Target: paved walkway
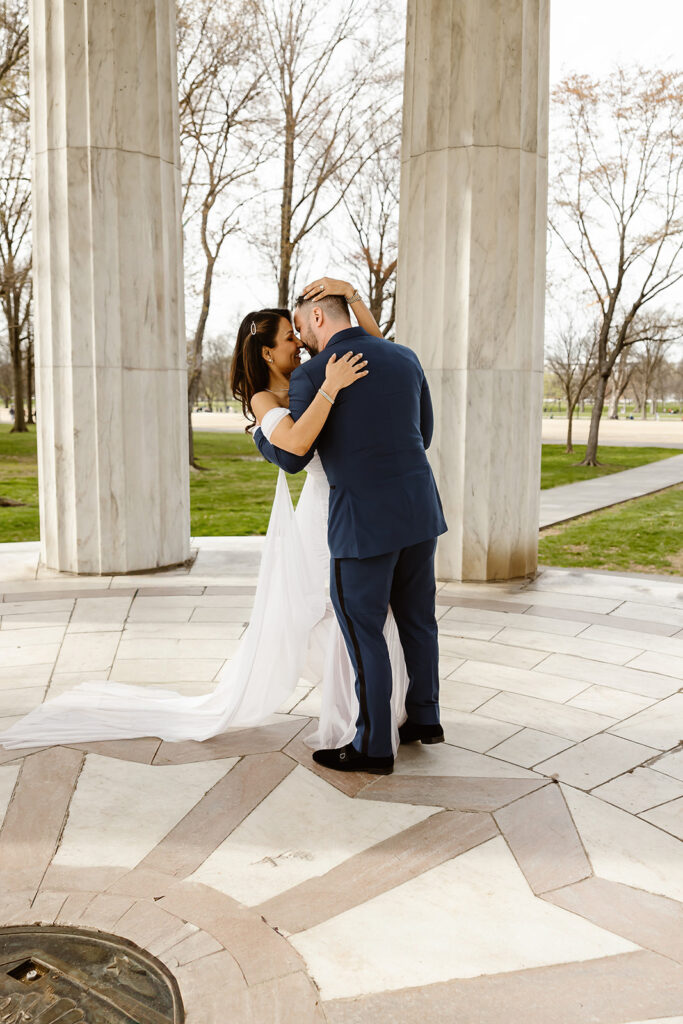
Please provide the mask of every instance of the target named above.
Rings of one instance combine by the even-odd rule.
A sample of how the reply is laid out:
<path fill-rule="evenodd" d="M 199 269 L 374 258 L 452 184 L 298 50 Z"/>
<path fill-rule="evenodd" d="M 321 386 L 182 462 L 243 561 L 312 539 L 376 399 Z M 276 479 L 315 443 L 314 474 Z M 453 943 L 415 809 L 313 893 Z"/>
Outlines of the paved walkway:
<path fill-rule="evenodd" d="M 683 1024 L 683 761 L 681 721 L 683 710 L 683 581 L 546 569 L 533 584 L 443 585 L 439 591 L 444 746 L 402 748 L 392 777 L 340 776 L 315 766 L 303 739 L 318 711 L 320 697 L 303 679 L 286 707 L 262 728 L 234 730 L 205 743 L 167 744 L 155 738 L 0 754 L 0 922 L 60 922 L 123 935 L 161 958 L 177 976 L 191 1024 L 396 1024 L 457 1021 L 461 1024 Z M 90 677 L 110 678 L 204 694 L 234 650 L 251 611 L 258 542 L 203 541 L 192 572 L 81 580 L 37 573 L 30 548 L 9 545 L 0 549 L 0 715 L 5 725 L 47 697 Z"/>
<path fill-rule="evenodd" d="M 683 455 L 678 455 L 638 467 L 605 476 L 548 489 L 541 491 L 540 529 L 635 498 L 659 491 L 683 482 Z"/>
<path fill-rule="evenodd" d="M 600 445 L 677 447 L 683 450 L 683 418 L 674 418 L 666 417 L 659 420 L 650 419 L 618 420 L 605 419 L 600 423 Z M 542 424 L 542 443 L 566 443 L 567 420 L 544 416 Z M 573 437 L 574 443 L 582 444 L 586 442 L 590 425 L 590 419 L 574 419 L 573 428 Z"/>

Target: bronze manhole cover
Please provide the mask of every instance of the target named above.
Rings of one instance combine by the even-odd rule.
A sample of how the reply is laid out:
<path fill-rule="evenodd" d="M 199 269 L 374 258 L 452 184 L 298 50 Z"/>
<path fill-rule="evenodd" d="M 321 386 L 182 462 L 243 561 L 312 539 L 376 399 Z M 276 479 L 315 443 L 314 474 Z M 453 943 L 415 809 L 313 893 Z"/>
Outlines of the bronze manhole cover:
<path fill-rule="evenodd" d="M 183 1024 L 184 1013 L 177 983 L 166 967 L 153 957 L 126 940 L 105 933 L 54 926 L 37 926 L 0 928 L 0 1024 L 145 1024 Z"/>

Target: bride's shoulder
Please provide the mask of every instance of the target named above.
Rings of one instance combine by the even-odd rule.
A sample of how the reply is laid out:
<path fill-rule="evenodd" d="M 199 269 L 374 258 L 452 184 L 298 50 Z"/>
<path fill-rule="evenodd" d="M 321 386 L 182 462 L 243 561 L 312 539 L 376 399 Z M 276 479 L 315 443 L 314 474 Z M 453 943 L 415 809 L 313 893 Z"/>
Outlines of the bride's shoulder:
<path fill-rule="evenodd" d="M 251 401 L 251 410 L 259 422 L 268 410 L 279 407 L 276 397 L 271 392 L 264 390 L 254 394 Z"/>

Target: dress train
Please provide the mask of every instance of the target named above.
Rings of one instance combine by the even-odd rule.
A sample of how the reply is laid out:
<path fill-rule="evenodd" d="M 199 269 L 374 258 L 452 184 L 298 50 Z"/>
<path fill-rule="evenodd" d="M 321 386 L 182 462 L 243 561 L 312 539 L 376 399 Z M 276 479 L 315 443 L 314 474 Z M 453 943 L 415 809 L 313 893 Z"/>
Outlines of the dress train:
<path fill-rule="evenodd" d="M 349 742 L 355 735 L 358 706 L 351 663 L 326 590 L 329 561 L 326 536 L 328 485 L 318 457 L 314 456 L 295 512 L 284 473 L 280 470 L 259 573 L 252 616 L 234 658 L 222 670 L 211 694 L 186 697 L 166 688 L 101 681 L 86 682 L 55 698 L 45 702 L 0 734 L 0 746 L 15 748 L 154 736 L 166 741 L 205 740 L 233 727 L 252 727 L 263 723 L 291 696 L 300 678 L 316 685 L 322 681 L 322 706 L 318 729 L 306 741 L 312 746 L 336 747 Z M 385 630 L 394 676 L 392 700 L 392 726 L 394 753 L 398 744 L 398 726 L 404 719 L 407 676 L 397 628 L 390 612 Z"/>

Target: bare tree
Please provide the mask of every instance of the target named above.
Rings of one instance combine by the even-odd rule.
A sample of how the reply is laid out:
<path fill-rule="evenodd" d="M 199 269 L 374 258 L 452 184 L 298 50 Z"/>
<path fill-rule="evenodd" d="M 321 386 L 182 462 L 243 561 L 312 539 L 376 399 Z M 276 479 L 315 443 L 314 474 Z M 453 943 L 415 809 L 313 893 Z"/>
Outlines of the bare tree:
<path fill-rule="evenodd" d="M 662 370 L 662 396 L 666 402 L 670 402 L 676 412 L 683 414 L 683 357 L 677 360 L 679 361 L 668 360 Z"/>
<path fill-rule="evenodd" d="M 23 344 L 27 336 L 31 304 L 31 260 L 30 213 L 31 183 L 29 165 L 29 139 L 27 121 L 0 110 L 0 128 L 5 146 L 0 154 L 0 303 L 5 319 L 10 359 L 12 366 L 15 415 L 12 431 L 23 432 L 27 430 L 24 406 L 24 385 Z"/>
<path fill-rule="evenodd" d="M 673 375 L 672 384 L 672 394 L 675 394 L 681 407 L 681 411 L 683 414 L 683 358 L 679 360 L 679 361 Z"/>
<path fill-rule="evenodd" d="M 652 303 L 683 278 L 683 73 L 619 68 L 601 82 L 582 75 L 570 75 L 554 90 L 553 99 L 563 122 L 556 148 L 557 156 L 550 227 L 593 294 L 599 314 L 596 388 L 584 465 L 596 465 L 600 422 L 610 375 L 625 346 L 639 340 L 633 325 L 648 303 Z"/>
<path fill-rule="evenodd" d="M 13 395 L 12 365 L 9 357 L 9 353 L 4 344 L 0 349 L 0 399 L 4 404 L 6 408 L 9 408 L 12 401 Z"/>
<path fill-rule="evenodd" d="M 364 127 L 373 113 L 378 119 L 386 98 L 376 86 L 392 43 L 377 38 L 371 47 L 361 33 L 373 19 L 369 19 L 367 0 L 291 0 L 251 0 L 260 25 L 258 51 L 260 70 L 272 96 L 272 128 L 277 147 L 282 184 L 279 188 L 279 226 L 266 215 L 267 228 L 261 246 L 273 270 L 278 289 L 278 306 L 285 307 L 289 304 L 299 245 L 341 204 L 360 169 L 374 152 Z"/>
<path fill-rule="evenodd" d="M 28 303 L 30 311 L 26 323 L 25 371 L 27 416 L 26 421 L 27 425 L 35 425 L 34 408 L 35 384 L 35 354 L 32 309 L 32 300 L 33 290 L 31 277 L 29 288 Z"/>
<path fill-rule="evenodd" d="M 594 328 L 584 333 L 579 333 L 570 320 L 557 333 L 555 342 L 546 359 L 548 368 L 554 373 L 567 403 L 567 414 L 568 420 L 566 446 L 567 454 L 574 451 L 572 438 L 573 418 L 576 406 L 583 397 L 590 382 L 594 380 L 596 373 L 597 332 Z"/>
<path fill-rule="evenodd" d="M 640 340 L 634 347 L 633 371 L 631 379 L 631 386 L 641 418 L 646 420 L 648 400 L 656 398 L 656 392 L 662 390 L 661 376 L 666 364 L 666 355 L 674 343 L 679 340 L 683 332 L 683 326 L 681 322 L 670 319 L 663 322 L 652 320 L 640 326 L 639 334 Z"/>
<path fill-rule="evenodd" d="M 6 325 L 9 361 L 12 368 L 12 387 L 15 410 L 14 430 L 25 431 L 22 347 L 30 313 L 30 176 L 28 122 L 28 6 L 25 0 L 4 0 L 0 6 L 0 136 L 2 143 L 0 154 L 0 302 Z"/>
<path fill-rule="evenodd" d="M 230 376 L 232 360 L 232 345 L 227 335 L 222 334 L 206 340 L 206 355 L 204 361 L 204 370 L 202 380 L 202 387 L 207 398 L 211 403 L 218 400 L 227 404 L 233 396 L 230 385 Z"/>
<path fill-rule="evenodd" d="M 253 59 L 255 26 L 251 4 L 248 0 L 227 6 L 214 4 L 212 0 L 184 0 L 178 10 L 179 109 L 183 174 L 183 210 L 184 228 L 194 260 L 195 274 L 199 280 L 199 309 L 196 322 L 188 340 L 188 424 L 190 464 L 196 468 L 191 421 L 192 408 L 198 396 L 202 372 L 203 344 L 210 307 L 215 270 L 226 239 L 240 229 L 240 212 L 250 197 L 243 187 L 250 182 L 253 186 L 254 174 L 264 158 L 270 138 L 262 129 L 261 83 L 258 69 Z"/>
<path fill-rule="evenodd" d="M 28 3 L 24 0 L 1 0 L 0 5 L 0 107 L 24 120 L 28 119 L 28 80 L 27 73 L 28 51 Z"/>
<path fill-rule="evenodd" d="M 345 196 L 344 205 L 353 232 L 354 244 L 349 256 L 351 260 L 365 278 L 370 309 L 385 337 L 391 337 L 395 323 L 396 301 L 396 274 L 398 251 L 398 219 L 400 164 L 400 109 L 392 120 L 386 123 L 383 143 L 363 167 Z M 371 133 L 375 143 L 381 138 L 381 131 Z"/>

